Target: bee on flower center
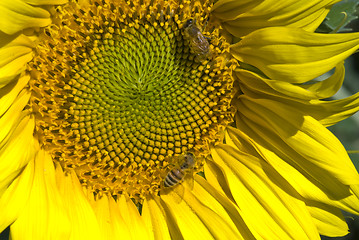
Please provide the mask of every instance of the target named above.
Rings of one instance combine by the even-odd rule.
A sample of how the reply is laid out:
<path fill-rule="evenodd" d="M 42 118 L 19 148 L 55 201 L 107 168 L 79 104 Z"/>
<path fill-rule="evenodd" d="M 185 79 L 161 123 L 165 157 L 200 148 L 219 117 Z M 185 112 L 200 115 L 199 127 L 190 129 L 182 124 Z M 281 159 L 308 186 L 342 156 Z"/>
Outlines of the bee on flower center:
<path fill-rule="evenodd" d="M 207 59 L 211 56 L 210 47 L 208 40 L 209 39 L 202 34 L 200 26 L 197 25 L 193 19 L 190 19 L 186 21 L 186 22 L 183 26 L 185 38 L 189 41 L 191 50 L 195 53 L 198 59 L 198 60 L 202 61 Z"/>
<path fill-rule="evenodd" d="M 177 167 L 172 168 L 168 173 L 164 181 L 164 186 L 165 188 L 172 187 L 176 185 L 182 181 L 187 173 L 193 169 L 195 164 L 195 158 L 193 154 L 192 153 L 188 153 L 179 157 L 182 159 L 182 163 Z"/>

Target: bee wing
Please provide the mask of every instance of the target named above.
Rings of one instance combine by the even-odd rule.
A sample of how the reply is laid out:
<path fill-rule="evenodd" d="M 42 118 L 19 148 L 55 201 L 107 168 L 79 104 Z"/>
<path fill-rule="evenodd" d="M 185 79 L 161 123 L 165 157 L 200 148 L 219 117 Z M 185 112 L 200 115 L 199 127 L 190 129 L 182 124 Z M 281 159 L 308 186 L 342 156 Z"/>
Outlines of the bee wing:
<path fill-rule="evenodd" d="M 161 193 L 161 195 L 174 194 L 176 195 L 175 200 L 174 200 L 176 204 L 179 204 L 181 202 L 185 195 L 187 191 L 192 191 L 193 189 L 194 182 L 194 178 L 192 173 L 187 173 L 183 181 L 176 185 L 172 187 L 168 188 L 162 188 Z"/>
<path fill-rule="evenodd" d="M 194 178 L 192 173 L 190 172 L 188 173 L 187 173 L 184 179 L 178 186 L 175 186 L 175 188 L 174 190 L 178 196 L 178 202 L 176 203 L 180 203 L 184 197 L 187 191 L 191 191 L 193 190 L 194 182 Z M 177 187 L 177 189 L 176 188 Z"/>
<path fill-rule="evenodd" d="M 194 181 L 194 177 L 192 172 L 188 172 L 190 173 L 187 173 L 184 179 L 184 180 L 181 185 L 182 185 L 186 188 L 191 191 L 192 189 L 193 191 Z"/>
<path fill-rule="evenodd" d="M 196 45 L 201 51 L 205 53 L 209 51 L 209 44 L 207 40 L 201 32 L 198 32 L 197 35 L 196 39 L 195 42 L 196 40 Z"/>
<path fill-rule="evenodd" d="M 172 167 L 174 167 L 178 168 L 185 162 L 185 158 L 184 155 L 181 155 L 177 156 L 173 156 L 169 159 L 167 160 Z"/>
<path fill-rule="evenodd" d="M 174 202 L 177 204 L 179 204 L 182 200 L 185 193 L 185 188 L 183 182 L 169 188 L 162 188 L 161 193 L 160 191 L 160 196 L 165 195 L 173 195 L 174 197 Z"/>

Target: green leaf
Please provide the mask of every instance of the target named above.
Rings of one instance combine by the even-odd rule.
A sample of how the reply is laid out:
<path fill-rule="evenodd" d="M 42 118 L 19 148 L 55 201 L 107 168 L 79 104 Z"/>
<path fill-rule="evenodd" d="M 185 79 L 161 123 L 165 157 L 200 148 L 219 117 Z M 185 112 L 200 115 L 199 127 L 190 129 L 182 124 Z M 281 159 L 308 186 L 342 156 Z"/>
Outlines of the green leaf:
<path fill-rule="evenodd" d="M 358 13 L 357 8 L 359 3 L 358 0 L 343 0 L 333 6 L 326 18 L 316 31 L 317 32 L 327 33 L 334 32 L 338 32 L 351 31 L 351 29 L 345 27 L 353 20 L 358 18 Z"/>

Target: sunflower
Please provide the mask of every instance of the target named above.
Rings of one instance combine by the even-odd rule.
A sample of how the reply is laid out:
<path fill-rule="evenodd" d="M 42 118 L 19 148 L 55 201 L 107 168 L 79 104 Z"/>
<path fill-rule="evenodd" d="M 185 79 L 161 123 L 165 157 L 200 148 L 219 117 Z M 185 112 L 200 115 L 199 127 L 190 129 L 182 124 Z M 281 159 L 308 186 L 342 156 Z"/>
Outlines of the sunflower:
<path fill-rule="evenodd" d="M 320 239 L 319 235 L 342 236 L 349 232 L 341 210 L 359 215 L 359 176 L 340 141 L 326 128 L 348 117 L 359 110 L 359 93 L 342 100 L 327 101 L 341 87 L 344 77 L 344 60 L 359 48 L 359 34 L 322 34 L 314 32 L 337 1 L 273 0 L 262 1 L 248 0 L 193 1 L 183 0 L 1 0 L 0 5 L 0 95 L 0 173 L 0 232 L 9 226 L 11 239 L 273 239 Z M 323 81 L 312 81 L 332 69 L 332 74 Z"/>

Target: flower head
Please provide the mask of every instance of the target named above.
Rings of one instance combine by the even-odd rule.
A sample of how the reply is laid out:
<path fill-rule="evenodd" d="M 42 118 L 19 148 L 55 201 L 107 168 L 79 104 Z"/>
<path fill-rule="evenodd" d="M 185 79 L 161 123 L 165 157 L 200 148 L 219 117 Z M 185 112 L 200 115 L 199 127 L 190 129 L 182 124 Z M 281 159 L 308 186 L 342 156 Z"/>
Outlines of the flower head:
<path fill-rule="evenodd" d="M 325 128 L 351 115 L 359 109 L 358 94 L 343 100 L 323 102 L 340 88 L 344 75 L 343 60 L 357 50 L 359 42 L 359 34 L 319 34 L 314 32 L 335 1 L 242 1 L 224 0 L 216 2 L 208 1 L 141 0 L 135 1 L 91 0 L 30 0 L 5 0 L 0 5 L 5 14 L 0 17 L 1 42 L 0 52 L 4 57 L 0 65 L 1 107 L 0 205 L 5 211 L 0 223 L 0 231 L 10 225 L 12 239 L 115 239 L 119 238 L 150 239 L 170 238 L 177 239 L 206 238 L 223 239 L 318 239 L 320 234 L 332 236 L 346 235 L 347 228 L 339 209 L 359 214 L 358 188 L 359 176 L 340 142 Z M 334 68 L 335 72 L 326 80 L 314 83 L 310 81 Z"/>

